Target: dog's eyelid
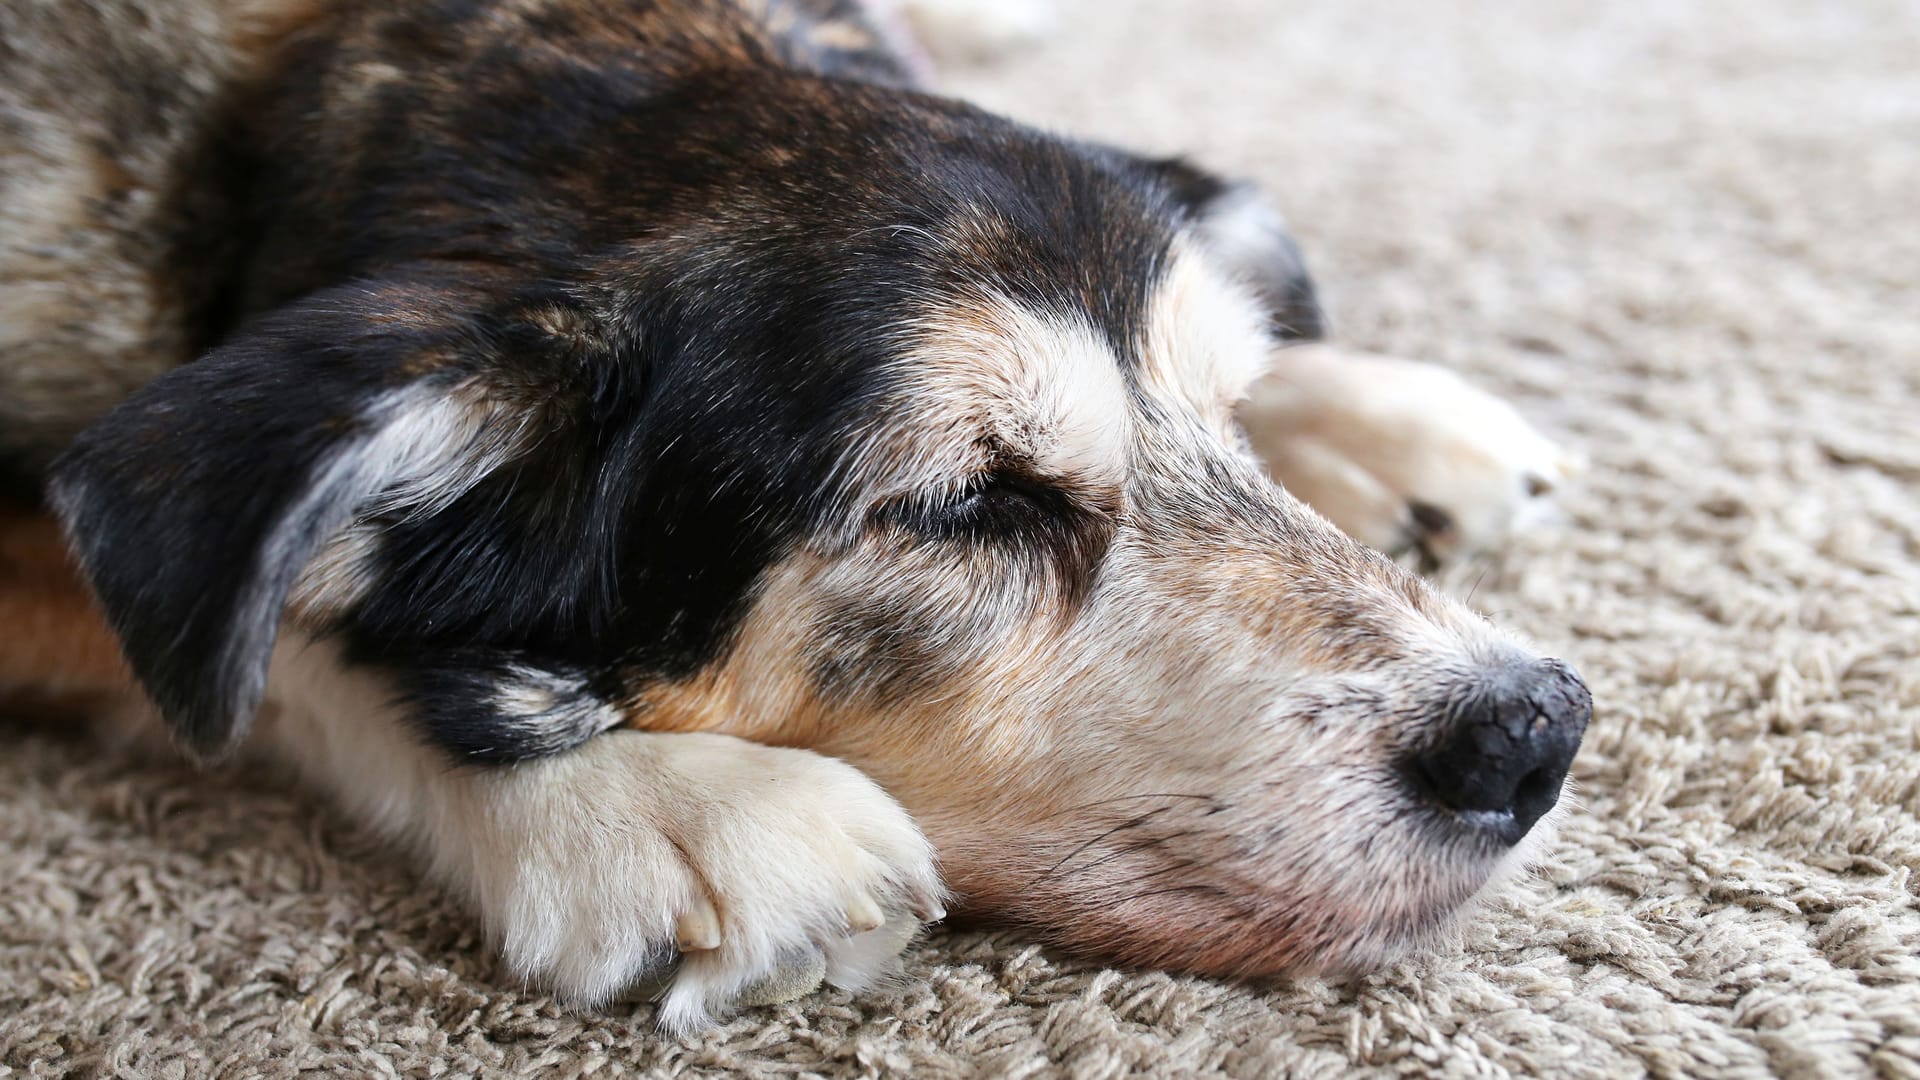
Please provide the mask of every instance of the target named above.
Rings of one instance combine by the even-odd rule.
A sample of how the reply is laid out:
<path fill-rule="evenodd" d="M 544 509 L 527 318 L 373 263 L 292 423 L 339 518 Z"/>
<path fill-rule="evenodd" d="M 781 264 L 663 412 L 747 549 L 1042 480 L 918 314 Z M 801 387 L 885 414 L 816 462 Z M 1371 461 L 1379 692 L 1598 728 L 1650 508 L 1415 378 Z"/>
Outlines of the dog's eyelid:
<path fill-rule="evenodd" d="M 1079 510 L 1084 502 L 1070 484 L 1029 467 L 1004 463 L 987 465 L 906 495 L 891 498 L 874 507 L 868 518 L 875 525 L 904 526 L 925 536 L 947 538 L 972 534 L 979 527 L 990 525 L 1002 516 L 994 510 L 995 505 L 1010 513 L 1063 519 Z"/>
<path fill-rule="evenodd" d="M 888 500 L 883 506 L 934 508 L 949 505 L 981 493 L 991 488 L 1038 489 L 1056 486 L 1032 472 L 1006 469 L 990 464 L 923 488 L 907 495 Z"/>

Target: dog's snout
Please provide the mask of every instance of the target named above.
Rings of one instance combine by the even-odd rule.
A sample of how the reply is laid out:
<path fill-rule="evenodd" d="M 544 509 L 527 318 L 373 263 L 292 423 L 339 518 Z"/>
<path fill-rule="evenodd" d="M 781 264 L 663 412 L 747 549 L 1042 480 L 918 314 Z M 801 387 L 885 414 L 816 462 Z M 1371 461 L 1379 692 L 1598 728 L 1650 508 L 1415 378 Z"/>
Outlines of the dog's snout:
<path fill-rule="evenodd" d="M 1556 802 L 1591 715 L 1591 696 L 1585 684 L 1567 665 L 1555 659 L 1514 665 L 1467 691 L 1450 711 L 1450 728 L 1433 748 L 1417 756 L 1412 766 L 1418 784 L 1433 798 L 1471 824 L 1509 844 L 1517 843 Z"/>

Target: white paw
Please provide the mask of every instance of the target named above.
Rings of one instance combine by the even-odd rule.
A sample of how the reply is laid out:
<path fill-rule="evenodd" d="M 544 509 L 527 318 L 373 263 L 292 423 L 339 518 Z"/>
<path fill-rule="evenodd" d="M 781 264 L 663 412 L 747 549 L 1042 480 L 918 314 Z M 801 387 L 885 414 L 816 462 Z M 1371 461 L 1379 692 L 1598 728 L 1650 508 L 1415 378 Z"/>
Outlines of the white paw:
<path fill-rule="evenodd" d="M 659 1023 L 673 1032 L 700 1027 L 729 1006 L 797 995 L 817 985 L 820 970 L 836 985 L 858 989 L 885 973 L 925 920 L 941 918 L 941 888 L 930 847 L 904 809 L 856 768 L 817 754 L 706 734 L 658 734 L 618 731 L 605 734 L 566 754 L 481 775 L 468 820 L 459 823 L 474 859 L 468 874 L 442 867 L 470 882 L 483 917 L 513 970 L 576 1004 L 601 1004 L 640 982 L 665 982 Z"/>
<path fill-rule="evenodd" d="M 1494 549 L 1518 532 L 1553 518 L 1553 495 L 1571 475 L 1572 460 L 1527 423 L 1508 403 L 1469 384 L 1453 372 L 1431 364 L 1317 346 L 1284 349 L 1241 407 L 1240 417 L 1255 450 L 1278 481 L 1358 540 L 1397 557 L 1414 556 L 1427 571 L 1451 560 Z"/>
<path fill-rule="evenodd" d="M 895 15 L 904 17 L 919 42 L 936 57 L 950 62 L 982 61 L 1038 45 L 1053 35 L 1059 17 L 1052 0 L 869 0 L 883 19 Z"/>

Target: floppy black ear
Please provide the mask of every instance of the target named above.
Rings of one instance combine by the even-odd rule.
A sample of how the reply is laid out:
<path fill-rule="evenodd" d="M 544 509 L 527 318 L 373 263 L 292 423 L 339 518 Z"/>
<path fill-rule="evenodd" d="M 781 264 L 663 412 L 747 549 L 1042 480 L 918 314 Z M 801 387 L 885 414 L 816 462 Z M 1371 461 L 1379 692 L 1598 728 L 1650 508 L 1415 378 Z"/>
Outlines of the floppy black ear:
<path fill-rule="evenodd" d="M 201 758 L 217 757 L 239 744 L 261 699 L 276 632 L 291 587 L 320 546 L 367 503 L 426 512 L 457 497 L 515 451 L 514 408 L 489 387 L 477 363 L 488 342 L 469 297 L 452 288 L 417 282 L 355 285 L 318 293 L 260 318 L 216 350 L 144 386 L 78 439 L 54 465 L 51 495 L 125 654 L 185 749 Z"/>
<path fill-rule="evenodd" d="M 1272 330 L 1281 341 L 1316 341 L 1325 336 L 1325 319 L 1301 252 L 1281 216 L 1252 184 L 1228 181 L 1177 157 L 1147 163 L 1193 222 L 1198 237 L 1219 262 L 1256 289 L 1269 307 Z"/>

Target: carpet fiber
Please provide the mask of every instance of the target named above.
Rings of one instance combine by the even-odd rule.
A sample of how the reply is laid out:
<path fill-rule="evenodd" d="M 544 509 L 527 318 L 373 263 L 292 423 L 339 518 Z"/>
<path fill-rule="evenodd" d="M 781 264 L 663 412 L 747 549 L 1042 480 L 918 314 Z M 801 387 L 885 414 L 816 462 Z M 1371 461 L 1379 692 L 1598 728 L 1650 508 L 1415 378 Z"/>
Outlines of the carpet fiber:
<path fill-rule="evenodd" d="M 1538 876 L 1505 889 L 1454 943 L 1361 980 L 1257 987 L 1080 966 L 1011 935 L 939 932 L 913 951 L 899 987 L 754 1011 L 684 1043 L 656 1037 L 646 1005 L 572 1016 L 498 969 L 462 914 L 363 835 L 264 780 L 112 759 L 78 737 L 8 723 L 0 763 L 0 1075 L 181 1076 L 657 1073 L 1338 1076 L 1366 1068 L 1426 1075 L 1920 1075 L 1920 155 L 1920 8 L 1905 2 L 1496 3 L 1492 0 L 1215 0 L 1202 6 L 1083 0 L 1084 26 L 994 68 L 948 72 L 950 87 L 1019 116 L 1151 150 L 1184 151 L 1263 182 L 1289 212 L 1318 267 L 1340 336 L 1357 345 L 1446 361 L 1510 396 L 1589 459 L 1565 526 L 1452 579 L 1478 606 L 1579 664 L 1599 705 L 1576 771 L 1582 808 Z"/>

